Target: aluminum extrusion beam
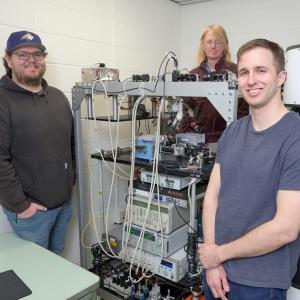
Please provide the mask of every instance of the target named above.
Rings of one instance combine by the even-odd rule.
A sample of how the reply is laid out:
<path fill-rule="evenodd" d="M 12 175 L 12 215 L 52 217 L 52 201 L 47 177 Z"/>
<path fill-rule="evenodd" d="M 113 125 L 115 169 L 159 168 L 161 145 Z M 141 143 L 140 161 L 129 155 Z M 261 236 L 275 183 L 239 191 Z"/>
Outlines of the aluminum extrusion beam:
<path fill-rule="evenodd" d="M 128 82 L 125 84 L 120 82 L 106 81 L 103 84 L 99 83 L 94 85 L 94 93 L 99 94 L 104 94 L 105 92 L 109 95 L 121 95 L 123 94 L 135 96 L 166 96 L 197 97 L 207 97 L 209 100 L 222 116 L 228 124 L 237 119 L 237 110 L 238 92 L 237 88 L 232 86 L 230 82 L 226 81 L 218 82 L 208 82 L 204 81 L 198 82 L 173 82 L 169 81 L 165 82 L 160 81 L 158 82 Z M 81 94 L 83 90 L 86 94 L 92 92 L 92 82 L 80 82 L 73 88 L 74 92 Z"/>
<path fill-rule="evenodd" d="M 83 166 L 83 159 L 82 138 L 81 115 L 81 108 L 80 104 L 84 98 L 84 93 L 81 93 L 81 97 L 80 97 L 72 91 L 72 107 L 74 114 L 74 129 L 75 147 L 76 169 L 77 191 L 77 208 L 79 227 L 79 241 L 81 241 L 84 226 L 86 223 L 85 216 L 82 212 L 84 195 L 84 189 Z M 87 255 L 80 243 L 80 263 L 82 267 L 87 267 Z"/>

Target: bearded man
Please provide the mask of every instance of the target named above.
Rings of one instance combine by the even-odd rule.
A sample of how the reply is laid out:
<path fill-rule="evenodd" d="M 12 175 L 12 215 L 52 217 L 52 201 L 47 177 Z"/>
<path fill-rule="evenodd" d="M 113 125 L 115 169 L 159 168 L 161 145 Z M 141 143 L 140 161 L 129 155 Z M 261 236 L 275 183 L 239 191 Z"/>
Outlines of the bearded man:
<path fill-rule="evenodd" d="M 38 244 L 56 253 L 61 252 L 64 248 L 67 225 L 72 215 L 71 201 L 75 170 L 74 165 L 73 118 L 68 99 L 61 91 L 48 85 L 43 78 L 46 68 L 46 49 L 38 35 L 28 31 L 18 31 L 11 34 L 8 39 L 3 62 L 7 73 L 0 79 L 0 202 L 14 232 L 20 237 Z"/>

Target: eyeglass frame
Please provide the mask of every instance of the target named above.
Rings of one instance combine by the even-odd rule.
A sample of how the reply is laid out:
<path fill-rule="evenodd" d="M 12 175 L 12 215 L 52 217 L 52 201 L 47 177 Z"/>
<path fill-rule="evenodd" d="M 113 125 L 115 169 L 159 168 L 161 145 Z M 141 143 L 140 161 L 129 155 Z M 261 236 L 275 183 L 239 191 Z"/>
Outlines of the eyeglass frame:
<path fill-rule="evenodd" d="M 220 40 L 205 40 L 204 42 L 205 44 L 210 46 L 214 45 L 219 46 L 223 45 L 223 42 Z"/>
<path fill-rule="evenodd" d="M 46 52 L 42 52 L 36 51 L 37 52 L 20 51 L 15 51 L 17 52 L 12 52 L 11 55 L 15 55 L 19 58 L 18 59 L 23 61 L 28 60 L 29 60 L 31 56 L 33 60 L 36 61 L 40 61 L 44 60 L 47 54 Z M 19 56 L 23 55 L 22 54 L 27 56 L 23 58 L 22 58 Z M 38 55 L 38 59 L 37 57 Z"/>

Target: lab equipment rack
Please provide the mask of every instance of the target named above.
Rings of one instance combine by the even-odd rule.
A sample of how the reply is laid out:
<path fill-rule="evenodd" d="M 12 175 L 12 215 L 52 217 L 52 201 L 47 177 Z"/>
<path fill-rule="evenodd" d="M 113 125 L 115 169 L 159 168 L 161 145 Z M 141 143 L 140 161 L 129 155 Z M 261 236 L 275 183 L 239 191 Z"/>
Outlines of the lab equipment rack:
<path fill-rule="evenodd" d="M 237 115 L 238 89 L 235 81 L 211 81 L 179 82 L 165 81 L 135 82 L 126 82 L 126 90 L 124 84 L 118 81 L 103 81 L 98 83 L 90 82 L 78 82 L 72 89 L 72 107 L 74 115 L 74 125 L 75 147 L 77 175 L 77 197 L 78 207 L 79 235 L 81 239 L 84 226 L 86 223 L 85 216 L 82 209 L 84 200 L 83 155 L 82 143 L 81 110 L 82 101 L 86 100 L 87 116 L 90 119 L 95 119 L 92 102 L 92 92 L 96 94 L 102 95 L 106 94 L 112 97 L 112 112 L 111 121 L 118 121 L 118 97 L 125 94 L 129 96 L 140 96 L 167 97 L 171 96 L 190 97 L 207 97 L 229 125 L 236 119 Z M 87 268 L 87 255 L 80 245 L 80 261 L 82 266 Z M 191 211 L 191 225 L 196 229 L 195 221 L 192 216 L 195 216 L 196 208 L 191 207 Z M 197 176 L 195 182 L 192 186 L 192 200 L 195 200 L 195 186 L 197 181 L 202 179 Z"/>

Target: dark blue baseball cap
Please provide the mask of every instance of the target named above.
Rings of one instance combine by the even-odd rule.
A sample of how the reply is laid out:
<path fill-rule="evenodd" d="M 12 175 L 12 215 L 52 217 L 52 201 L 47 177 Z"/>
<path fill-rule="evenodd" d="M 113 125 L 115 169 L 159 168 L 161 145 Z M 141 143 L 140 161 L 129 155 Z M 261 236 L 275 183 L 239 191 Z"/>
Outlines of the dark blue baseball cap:
<path fill-rule="evenodd" d="M 40 37 L 36 34 L 32 32 L 26 31 L 20 31 L 16 32 L 12 32 L 7 41 L 7 45 L 6 50 L 9 53 L 18 48 L 24 46 L 35 46 L 39 48 L 44 52 L 46 48 L 42 43 Z"/>

